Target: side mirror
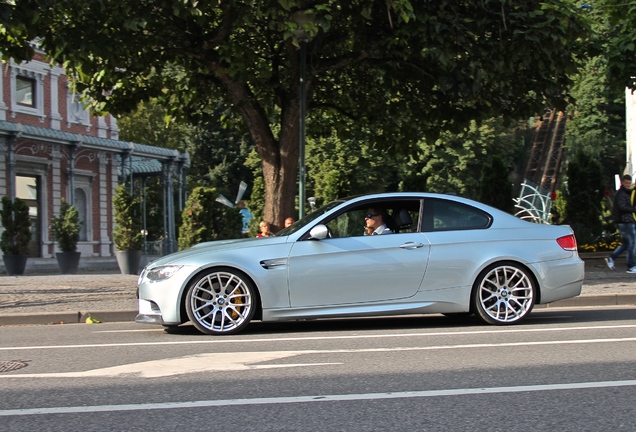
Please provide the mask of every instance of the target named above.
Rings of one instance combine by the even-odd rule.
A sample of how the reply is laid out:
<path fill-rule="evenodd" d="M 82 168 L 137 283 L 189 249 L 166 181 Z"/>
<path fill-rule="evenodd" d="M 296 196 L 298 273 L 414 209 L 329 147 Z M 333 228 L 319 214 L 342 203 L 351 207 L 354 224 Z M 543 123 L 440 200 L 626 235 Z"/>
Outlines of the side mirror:
<path fill-rule="evenodd" d="M 310 239 L 322 240 L 323 239 L 327 238 L 329 231 L 329 230 L 325 225 L 321 224 L 319 224 L 312 228 L 309 233 L 310 235 Z"/>

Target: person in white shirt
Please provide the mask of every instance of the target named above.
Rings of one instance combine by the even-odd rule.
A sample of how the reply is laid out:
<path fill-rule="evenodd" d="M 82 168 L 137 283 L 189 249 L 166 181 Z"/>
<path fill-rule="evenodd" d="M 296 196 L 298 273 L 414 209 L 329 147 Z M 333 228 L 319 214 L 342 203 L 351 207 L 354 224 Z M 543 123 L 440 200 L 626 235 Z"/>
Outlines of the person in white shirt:
<path fill-rule="evenodd" d="M 385 220 L 387 219 L 385 210 L 379 208 L 375 209 L 373 208 L 369 208 L 365 217 L 365 229 L 367 233 L 370 232 L 372 233 L 368 235 L 378 235 L 391 234 L 394 232 L 386 226 Z"/>

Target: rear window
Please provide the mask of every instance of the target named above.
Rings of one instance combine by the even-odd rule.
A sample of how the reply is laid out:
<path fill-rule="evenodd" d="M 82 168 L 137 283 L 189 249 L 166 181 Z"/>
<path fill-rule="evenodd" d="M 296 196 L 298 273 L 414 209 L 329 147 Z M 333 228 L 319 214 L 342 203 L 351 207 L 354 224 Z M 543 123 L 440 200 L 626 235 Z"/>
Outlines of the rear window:
<path fill-rule="evenodd" d="M 424 231 L 442 231 L 455 230 L 486 229 L 490 224 L 492 219 L 490 215 L 476 208 L 464 204 L 442 199 L 427 199 L 424 205 Z"/>

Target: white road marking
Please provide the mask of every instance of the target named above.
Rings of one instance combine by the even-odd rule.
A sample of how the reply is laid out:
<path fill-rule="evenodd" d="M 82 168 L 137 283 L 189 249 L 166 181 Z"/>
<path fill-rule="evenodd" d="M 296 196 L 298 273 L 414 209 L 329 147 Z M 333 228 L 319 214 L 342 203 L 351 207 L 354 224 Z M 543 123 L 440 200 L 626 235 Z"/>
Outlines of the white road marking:
<path fill-rule="evenodd" d="M 0 379 L 23 378 L 95 377 L 111 377 L 125 375 L 144 377 L 157 377 L 196 372 L 204 372 L 222 370 L 241 370 L 288 367 L 309 366 L 343 364 L 341 363 L 316 363 L 284 365 L 247 366 L 246 363 L 255 363 L 299 355 L 318 354 L 402 352 L 411 351 L 421 351 L 518 347 L 523 347 L 547 345 L 561 345 L 636 342 L 636 338 L 626 338 L 544 341 L 474 344 L 450 345 L 418 347 L 400 347 L 378 348 L 311 350 L 287 351 L 242 352 L 236 353 L 212 353 L 169 359 L 165 359 L 80 372 L 30 374 L 20 373 L 0 375 Z"/>
<path fill-rule="evenodd" d="M 83 406 L 36 408 L 5 410 L 0 410 L 0 417 L 15 416 L 27 416 L 49 414 L 75 414 L 101 412 L 136 411 L 175 409 L 210 408 L 214 407 L 262 405 L 273 404 L 307 403 L 393 399 L 404 398 L 440 397 L 505 393 L 535 392 L 540 391 L 569 390 L 608 388 L 631 386 L 636 386 L 636 380 L 621 381 L 587 382 L 508 387 L 474 388 L 434 390 L 424 391 L 414 391 L 383 393 L 320 395 L 289 397 L 213 400 L 136 404 Z"/>
<path fill-rule="evenodd" d="M 499 334 L 556 332 L 594 330 L 606 330 L 636 328 L 636 325 L 616 325 L 610 326 L 565 327 L 555 328 L 522 328 L 499 330 L 465 331 L 455 332 L 411 333 L 399 334 L 355 334 L 343 336 L 333 336 L 289 337 L 254 339 L 244 339 L 216 338 L 212 337 L 203 339 L 179 341 L 155 342 L 113 343 L 72 345 L 26 346 L 0 347 L 0 351 L 55 349 L 67 349 L 112 347 L 143 346 L 199 345 L 238 343 L 261 343 L 307 341 L 318 340 L 378 339 L 420 337 L 467 335 L 476 335 Z"/>
<path fill-rule="evenodd" d="M 0 375 L 0 378 L 70 378 L 93 377 L 119 377 L 124 376 L 144 378 L 153 378 L 192 373 L 219 371 L 238 371 L 264 369 L 296 367 L 319 366 L 337 364 L 342 363 L 323 363 L 254 365 L 258 363 L 296 356 L 305 353 L 292 351 L 272 351 L 270 352 L 220 353 L 202 354 L 143 362 L 78 372 L 72 372 L 8 375 Z"/>

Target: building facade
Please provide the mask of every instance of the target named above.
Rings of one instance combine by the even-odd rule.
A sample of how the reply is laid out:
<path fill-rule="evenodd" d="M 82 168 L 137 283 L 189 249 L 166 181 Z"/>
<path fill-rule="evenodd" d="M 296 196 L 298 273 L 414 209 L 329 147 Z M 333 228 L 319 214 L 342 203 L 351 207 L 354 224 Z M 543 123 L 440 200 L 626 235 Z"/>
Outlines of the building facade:
<path fill-rule="evenodd" d="M 173 204 L 174 184 L 183 179 L 183 172 L 189 165 L 189 156 L 173 150 L 119 140 L 119 130 L 114 116 L 93 116 L 77 98 L 63 69 L 48 62 L 43 52 L 37 50 L 34 59 L 25 63 L 3 62 L 0 77 L 0 190 L 0 196 L 19 197 L 29 204 L 33 235 L 29 256 L 46 258 L 53 257 L 57 250 L 50 228 L 51 216 L 58 215 L 62 198 L 76 206 L 80 214 L 82 225 L 78 250 L 85 256 L 112 256 L 114 252 L 112 240 L 113 220 L 112 196 L 119 183 L 135 176 L 137 166 L 143 176 L 160 175 L 164 181 L 164 191 L 171 199 L 163 201 Z M 174 208 L 166 208 L 166 234 L 174 235 Z M 154 172 L 148 172 L 148 166 L 156 167 Z M 169 244 L 174 243 L 174 239 L 167 238 Z"/>

